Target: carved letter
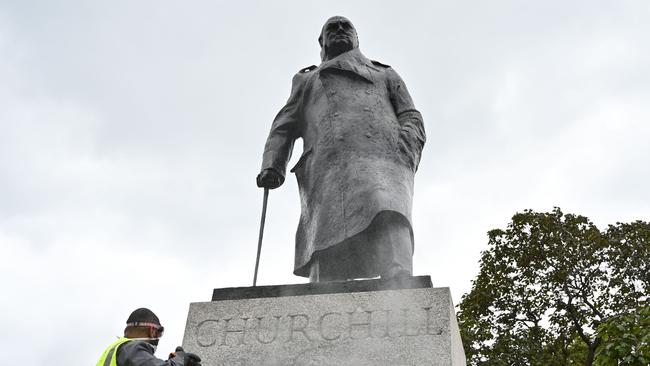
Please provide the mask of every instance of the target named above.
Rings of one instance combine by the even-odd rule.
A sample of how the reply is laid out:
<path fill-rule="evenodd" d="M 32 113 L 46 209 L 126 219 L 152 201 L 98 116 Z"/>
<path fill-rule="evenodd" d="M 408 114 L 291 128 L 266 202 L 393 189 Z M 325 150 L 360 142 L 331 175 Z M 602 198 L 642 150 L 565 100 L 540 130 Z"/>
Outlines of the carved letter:
<path fill-rule="evenodd" d="M 257 317 L 258 320 L 256 337 L 257 341 L 263 344 L 269 344 L 273 342 L 277 338 L 279 326 L 280 316 L 273 316 L 275 319 L 275 324 L 273 328 L 273 331 L 272 336 L 270 340 L 263 340 L 261 336 L 261 324 L 263 317 Z"/>
<path fill-rule="evenodd" d="M 390 318 L 391 310 L 378 310 L 384 312 L 385 312 L 385 325 L 383 329 L 384 332 L 378 337 L 382 338 L 389 337 L 390 323 Z"/>
<path fill-rule="evenodd" d="M 365 327 L 366 331 L 366 338 L 372 337 L 372 330 L 371 323 L 372 315 L 372 311 L 366 311 L 362 311 L 367 315 L 365 322 L 353 322 L 353 316 L 356 312 L 348 312 L 349 317 L 348 318 L 348 323 L 349 327 L 348 338 L 352 338 L 352 331 L 354 326 L 361 327 Z"/>
<path fill-rule="evenodd" d="M 431 322 L 431 307 L 424 307 L 423 310 L 425 310 L 426 314 L 426 334 L 431 335 L 441 335 L 443 331 L 442 328 L 434 329 L 433 328 Z"/>
<path fill-rule="evenodd" d="M 244 344 L 244 340 L 246 331 L 246 323 L 249 318 L 241 318 L 242 321 L 243 319 L 244 324 L 242 325 L 242 329 L 229 329 L 229 325 L 232 318 L 226 318 L 228 319 L 224 319 L 225 324 L 224 327 L 224 333 L 221 344 L 220 342 L 220 345 L 226 345 L 227 335 L 230 333 L 235 333 L 239 335 L 238 338 L 238 344 L 240 345 Z"/>
<path fill-rule="evenodd" d="M 415 333 L 409 333 L 408 325 L 409 313 L 409 309 L 405 308 L 401 309 L 401 310 L 403 314 L 403 333 L 399 336 L 417 336 L 419 335 L 419 331 L 417 327 L 416 326 Z"/>
<path fill-rule="evenodd" d="M 196 335 L 197 343 L 202 347 L 209 347 L 215 344 L 216 342 L 216 336 L 213 337 L 215 338 L 211 341 L 213 342 L 206 343 L 202 342 L 201 339 L 200 334 L 202 327 L 211 322 L 217 324 L 218 324 L 218 320 L 209 319 L 201 321 L 197 326 L 196 329 Z M 213 335 L 217 332 L 207 332 L 207 334 L 211 334 Z"/>
<path fill-rule="evenodd" d="M 290 326 L 289 337 L 289 341 L 293 341 L 293 333 L 295 332 L 299 332 L 303 333 L 303 334 L 307 340 L 311 341 L 305 329 L 307 328 L 309 321 L 309 319 L 307 315 L 303 314 L 296 314 L 294 315 L 289 315 L 290 319 L 291 319 Z M 296 324 L 295 319 L 300 317 L 304 319 L 305 321 L 303 325 L 301 327 L 297 328 L 295 326 Z"/>
<path fill-rule="evenodd" d="M 322 315 L 319 320 L 319 329 L 321 337 L 326 340 L 330 341 L 335 340 L 340 338 L 340 334 L 336 334 L 336 336 L 332 336 L 330 337 L 326 336 L 323 330 L 323 323 L 326 317 L 333 315 L 338 315 L 340 316 L 341 314 L 337 312 L 329 312 Z"/>

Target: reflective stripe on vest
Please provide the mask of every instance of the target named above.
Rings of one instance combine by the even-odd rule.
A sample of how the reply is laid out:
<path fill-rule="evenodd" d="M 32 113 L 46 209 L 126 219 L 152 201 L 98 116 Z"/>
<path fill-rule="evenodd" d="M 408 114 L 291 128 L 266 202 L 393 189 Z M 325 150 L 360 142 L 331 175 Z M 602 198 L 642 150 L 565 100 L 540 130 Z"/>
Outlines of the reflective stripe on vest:
<path fill-rule="evenodd" d="M 123 344 L 131 340 L 127 338 L 120 338 L 109 346 L 104 352 L 95 366 L 117 366 L 117 359 L 116 354 L 119 347 Z"/>

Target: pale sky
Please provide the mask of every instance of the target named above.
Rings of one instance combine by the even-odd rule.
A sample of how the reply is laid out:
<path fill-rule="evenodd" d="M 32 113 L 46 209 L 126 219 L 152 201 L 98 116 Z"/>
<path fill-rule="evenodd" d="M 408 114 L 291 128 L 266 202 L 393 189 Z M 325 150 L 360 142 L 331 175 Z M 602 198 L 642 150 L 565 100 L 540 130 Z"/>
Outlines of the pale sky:
<path fill-rule="evenodd" d="M 602 229 L 616 221 L 650 220 L 650 3 L 646 1 L 328 1 L 50 1 L 0 0 L 0 289 L 0 344 L 25 366 L 94 364 L 106 346 L 122 333 L 127 315 L 142 305 L 156 312 L 167 329 L 157 354 L 162 358 L 181 342 L 190 302 L 209 301 L 213 288 L 252 285 L 262 193 L 254 184 L 270 123 L 289 95 L 292 76 L 303 67 L 319 63 L 318 35 L 325 20 L 334 14 L 349 17 L 359 32 L 361 51 L 368 57 L 393 66 L 404 79 L 425 122 L 428 138 L 416 180 L 413 219 L 415 238 L 414 274 L 431 276 L 435 286 L 450 287 L 455 303 L 470 289 L 481 251 L 487 248 L 487 230 L 505 227 L 513 214 L 526 208 L 549 212 L 554 206 L 589 217 Z M 292 275 L 295 231 L 300 211 L 296 181 L 290 174 L 284 186 L 271 192 L 259 278 L 259 285 L 301 283 L 307 280 Z M 291 163 L 301 155 L 299 142 Z"/>

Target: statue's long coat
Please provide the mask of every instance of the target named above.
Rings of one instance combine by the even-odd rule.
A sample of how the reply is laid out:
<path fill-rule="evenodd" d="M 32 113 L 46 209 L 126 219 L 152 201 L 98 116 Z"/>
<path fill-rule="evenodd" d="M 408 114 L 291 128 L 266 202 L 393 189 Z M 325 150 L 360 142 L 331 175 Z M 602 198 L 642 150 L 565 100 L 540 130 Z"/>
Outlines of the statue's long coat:
<path fill-rule="evenodd" d="M 301 198 L 301 216 L 296 235 L 295 264 L 294 275 L 309 276 L 309 261 L 314 253 L 340 243 L 366 229 L 377 214 L 386 210 L 398 212 L 410 221 L 413 191 L 413 181 L 425 139 L 425 133 L 420 113 L 415 108 L 403 81 L 392 68 L 368 59 L 356 48 L 318 66 L 304 69 L 294 76 L 289 100 L 275 118 L 264 151 L 262 169 L 273 169 L 284 177 L 295 139 L 303 138 L 303 154 L 291 171 L 296 174 Z"/>

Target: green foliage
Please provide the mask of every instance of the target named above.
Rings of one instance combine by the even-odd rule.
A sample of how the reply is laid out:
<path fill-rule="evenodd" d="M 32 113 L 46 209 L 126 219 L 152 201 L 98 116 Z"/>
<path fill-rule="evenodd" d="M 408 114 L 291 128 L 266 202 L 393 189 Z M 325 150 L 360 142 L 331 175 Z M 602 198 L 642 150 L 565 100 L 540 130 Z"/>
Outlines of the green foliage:
<path fill-rule="evenodd" d="M 633 313 L 614 316 L 600 324 L 598 328 L 598 334 L 603 341 L 598 351 L 596 359 L 595 365 L 600 366 L 646 366 L 650 364 L 650 306 L 642 306 L 634 311 Z"/>
<path fill-rule="evenodd" d="M 528 210 L 514 215 L 506 230 L 495 229 L 489 232 L 489 247 L 480 258 L 480 273 L 474 281 L 471 292 L 462 297 L 458 316 L 469 365 L 591 365 L 603 341 L 598 331 L 600 324 L 621 314 L 632 313 L 647 296 L 650 285 L 650 224 L 640 221 L 629 224 L 615 224 L 602 232 L 585 217 L 563 213 L 557 208 L 548 213 L 539 213 Z"/>

